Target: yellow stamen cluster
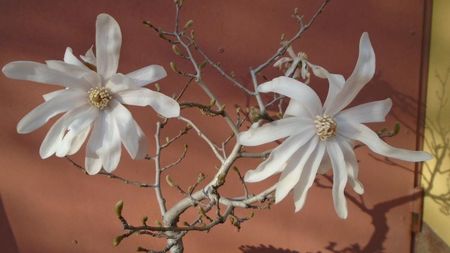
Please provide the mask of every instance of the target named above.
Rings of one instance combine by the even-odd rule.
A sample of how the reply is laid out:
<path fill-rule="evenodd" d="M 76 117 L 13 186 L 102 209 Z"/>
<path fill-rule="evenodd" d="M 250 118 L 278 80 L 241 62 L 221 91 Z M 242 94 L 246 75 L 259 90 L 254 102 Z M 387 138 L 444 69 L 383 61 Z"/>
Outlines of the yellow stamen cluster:
<path fill-rule="evenodd" d="M 103 87 L 95 87 L 97 88 L 92 88 L 88 91 L 88 95 L 90 104 L 96 107 L 101 110 L 104 109 L 112 98 L 112 96 L 107 88 Z"/>
<path fill-rule="evenodd" d="M 337 126 L 335 121 L 329 116 L 325 114 L 322 116 L 316 116 L 316 120 L 314 121 L 316 129 L 316 133 L 319 137 L 321 141 L 324 141 L 331 137 L 334 137 L 336 134 L 336 130 Z"/>

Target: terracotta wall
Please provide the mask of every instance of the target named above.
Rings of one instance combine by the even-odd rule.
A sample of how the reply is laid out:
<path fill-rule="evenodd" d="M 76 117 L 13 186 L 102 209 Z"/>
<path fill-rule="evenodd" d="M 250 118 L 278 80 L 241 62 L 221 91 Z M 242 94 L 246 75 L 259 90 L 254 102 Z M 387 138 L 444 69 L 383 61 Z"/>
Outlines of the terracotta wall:
<path fill-rule="evenodd" d="M 11 80 L 0 75 L 0 107 L 2 118 L 0 122 L 0 197 L 0 248 L 6 253 L 71 252 L 133 252 L 138 245 L 158 247 L 163 245 L 159 240 L 142 237 L 132 237 L 116 248 L 112 248 L 112 239 L 122 231 L 113 211 L 114 202 L 122 198 L 125 202 L 124 213 L 136 223 L 146 214 L 151 221 L 160 219 L 152 190 L 140 189 L 101 177 L 93 177 L 82 174 L 64 159 L 52 158 L 41 160 L 37 150 L 50 125 L 27 135 L 17 135 L 15 128 L 21 117 L 42 101 L 41 95 L 53 89 L 49 86 Z M 365 147 L 357 151 L 361 168 L 360 177 L 366 188 L 364 202 L 349 191 L 349 218 L 341 221 L 334 213 L 330 190 L 313 186 L 303 211 L 296 214 L 290 197 L 270 210 L 260 212 L 238 232 L 228 223 L 208 233 L 193 233 L 186 238 L 187 252 L 352 252 L 410 252 L 411 203 L 418 197 L 412 194 L 414 180 L 414 164 L 400 162 L 395 164 L 384 162 L 382 157 L 368 153 Z M 397 146 L 415 150 L 420 84 L 423 14 L 424 0 L 377 1 L 340 0 L 332 2 L 316 23 L 294 47 L 308 53 L 312 62 L 320 64 L 332 71 L 349 76 L 356 62 L 359 37 L 363 31 L 369 32 L 377 57 L 377 73 L 373 81 L 360 93 L 355 103 L 365 102 L 392 97 L 394 105 L 386 124 L 372 124 L 372 128 L 392 127 L 397 120 L 402 123 L 401 134 L 387 141 Z M 114 16 L 121 25 L 124 39 L 119 69 L 124 73 L 149 64 L 160 64 L 169 69 L 169 61 L 176 59 L 169 46 L 140 22 L 145 18 L 166 28 L 172 27 L 174 11 L 172 1 L 163 0 L 141 1 L 66 1 L 48 1 L 0 0 L 0 66 L 14 60 L 43 61 L 47 59 L 61 59 L 66 46 L 71 46 L 75 52 L 81 54 L 94 43 L 96 14 L 106 12 Z M 205 51 L 222 63 L 225 68 L 236 73 L 237 78 L 250 85 L 249 66 L 255 66 L 269 57 L 278 46 L 281 33 L 292 34 L 298 26 L 290 16 L 296 6 L 308 18 L 319 5 L 319 1 L 272 1 L 268 0 L 228 1 L 187 0 L 183 19 L 194 19 L 198 40 Z M 195 179 L 199 170 L 212 176 L 216 162 L 203 144 L 191 148 L 184 164 L 171 172 L 173 179 L 186 186 Z M 206 79 L 225 104 L 246 103 L 246 98 L 211 69 Z M 153 174 L 152 164 L 146 161 L 132 162 L 125 153 L 117 173 L 123 176 L 151 182 Z M 201 121 L 200 113 L 192 111 L 185 114 L 194 118 L 207 133 L 222 138 L 227 135 L 222 120 Z M 132 110 L 150 139 L 154 131 L 155 114 L 150 110 Z M 160 82 L 163 92 L 170 94 L 180 89 L 184 83 L 183 79 L 172 74 Z M 164 162 L 174 161 L 185 142 L 199 143 L 193 134 L 186 137 L 164 157 Z M 185 101 L 208 100 L 194 88 L 186 94 Z M 311 85 L 323 95 L 326 89 L 325 82 L 316 82 Z M 172 124 L 162 135 L 173 135 L 181 124 Z M 180 195 L 176 191 L 168 189 L 169 205 Z M 256 161 L 239 165 L 244 171 L 256 165 Z M 280 74 L 274 69 L 265 74 L 270 78 Z M 73 158 L 82 162 L 81 152 Z M 263 184 L 255 186 L 254 190 L 263 188 Z M 328 183 L 323 177 L 319 182 Z"/>

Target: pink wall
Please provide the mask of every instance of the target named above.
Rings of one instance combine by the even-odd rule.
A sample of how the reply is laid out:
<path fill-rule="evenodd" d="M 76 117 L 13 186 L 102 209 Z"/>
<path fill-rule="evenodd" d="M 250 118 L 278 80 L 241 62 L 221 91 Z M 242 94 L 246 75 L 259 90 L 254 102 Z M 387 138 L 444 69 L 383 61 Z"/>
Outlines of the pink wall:
<path fill-rule="evenodd" d="M 41 95 L 53 89 L 49 86 L 6 79 L 0 74 L 0 110 L 3 118 L 0 122 L 0 247 L 4 253 L 73 252 L 133 252 L 138 245 L 160 247 L 164 242 L 144 237 L 132 237 L 116 248 L 112 248 L 112 239 L 122 231 L 113 211 L 113 206 L 119 198 L 125 201 L 124 214 L 136 224 L 144 214 L 149 216 L 151 221 L 160 219 L 152 190 L 135 188 L 100 176 L 93 177 L 82 174 L 64 159 L 53 158 L 41 160 L 38 153 L 39 146 L 50 124 L 28 135 L 17 135 L 15 128 L 20 118 L 42 101 Z M 228 223 L 208 233 L 193 233 L 186 238 L 186 252 L 307 252 L 409 252 L 411 236 L 410 231 L 414 164 L 402 163 L 396 166 L 377 161 L 381 156 L 369 154 L 365 147 L 357 151 L 360 161 L 360 177 L 365 186 L 364 205 L 350 190 L 349 219 L 341 221 L 334 213 L 330 190 L 313 186 L 303 212 L 293 213 L 293 203 L 290 197 L 269 211 L 261 211 L 237 233 Z M 356 103 L 365 102 L 393 97 L 394 106 L 386 124 L 372 125 L 373 129 L 380 129 L 400 121 L 404 124 L 400 135 L 388 140 L 393 145 L 412 149 L 416 148 L 416 133 L 420 82 L 423 12 L 423 0 L 376 1 L 341 0 L 332 2 L 303 39 L 294 45 L 294 49 L 306 51 L 312 62 L 320 64 L 332 71 L 349 75 L 356 61 L 359 36 L 364 30 L 369 32 L 377 57 L 377 76 L 358 96 Z M 49 59 L 61 59 L 66 46 L 70 46 L 80 55 L 94 43 L 96 14 L 106 12 L 114 16 L 122 27 L 123 41 L 119 70 L 125 73 L 149 64 L 160 64 L 170 70 L 168 62 L 176 59 L 169 46 L 140 22 L 145 19 L 166 28 L 172 27 L 174 9 L 171 1 L 156 0 L 150 1 L 48 1 L 0 0 L 0 66 L 14 60 L 43 61 Z M 249 66 L 256 66 L 276 51 L 281 33 L 292 34 L 296 29 L 296 24 L 290 16 L 296 6 L 308 18 L 319 5 L 319 1 L 271 1 L 267 0 L 227 1 L 187 0 L 183 19 L 194 19 L 200 45 L 227 69 L 234 71 L 239 79 L 250 85 Z M 203 144 L 190 149 L 186 163 L 170 172 L 172 177 L 183 185 L 193 182 L 199 170 L 212 176 L 216 162 Z M 234 103 L 245 103 L 245 98 L 211 69 L 206 78 L 220 98 L 231 108 Z M 124 153 L 117 174 L 130 178 L 152 181 L 153 165 L 147 161 L 132 162 Z M 228 135 L 223 131 L 221 119 L 204 121 L 193 109 L 185 114 L 194 118 L 205 131 L 218 138 Z M 132 110 L 151 141 L 154 129 L 155 112 L 148 110 Z M 163 92 L 170 94 L 180 89 L 184 80 L 169 72 L 169 77 L 160 82 Z M 173 161 L 181 151 L 183 143 L 197 142 L 197 136 L 190 134 L 164 157 L 165 162 Z M 185 97 L 185 101 L 199 100 L 208 101 L 194 87 Z M 162 135 L 173 135 L 181 124 L 172 124 Z M 169 204 L 180 196 L 177 192 L 167 188 Z M 323 94 L 326 88 L 325 83 L 319 82 L 312 86 Z M 251 169 L 257 162 L 241 163 L 241 169 Z M 73 158 L 82 162 L 83 151 Z M 280 74 L 274 70 L 266 73 L 270 77 Z M 224 54 L 217 54 L 219 48 L 225 48 Z M 254 189 L 261 189 L 264 184 L 257 184 Z M 285 251 L 276 248 L 290 249 Z"/>

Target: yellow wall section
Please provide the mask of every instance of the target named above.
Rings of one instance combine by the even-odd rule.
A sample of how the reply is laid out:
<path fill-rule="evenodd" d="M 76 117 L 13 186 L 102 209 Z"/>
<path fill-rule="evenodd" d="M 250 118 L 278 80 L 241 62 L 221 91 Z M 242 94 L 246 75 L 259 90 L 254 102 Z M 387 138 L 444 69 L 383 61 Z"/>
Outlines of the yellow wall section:
<path fill-rule="evenodd" d="M 427 118 L 425 136 L 425 150 L 432 153 L 436 159 L 426 163 L 423 169 L 422 185 L 425 189 L 424 216 L 424 221 L 450 246 L 450 0 L 434 0 L 433 7 L 430 58 L 428 84 L 426 118 Z"/>

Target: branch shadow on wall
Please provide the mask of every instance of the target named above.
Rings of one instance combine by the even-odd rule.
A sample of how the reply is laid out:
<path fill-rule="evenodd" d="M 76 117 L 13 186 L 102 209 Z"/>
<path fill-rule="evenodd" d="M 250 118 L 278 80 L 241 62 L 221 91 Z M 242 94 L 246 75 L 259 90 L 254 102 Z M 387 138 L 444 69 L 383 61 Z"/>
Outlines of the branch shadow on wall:
<path fill-rule="evenodd" d="M 357 197 L 347 194 L 346 195 L 347 199 L 358 207 L 363 212 L 367 214 L 371 219 L 371 223 L 374 227 L 374 231 L 371 236 L 367 244 L 361 245 L 356 243 L 346 246 L 341 246 L 336 242 L 331 241 L 329 244 L 324 247 L 324 251 L 309 252 L 303 251 L 302 252 L 288 249 L 276 248 L 272 245 L 266 246 L 267 245 L 251 246 L 241 246 L 239 249 L 244 253 L 380 253 L 385 252 L 383 245 L 387 237 L 389 230 L 387 216 L 388 212 L 392 209 L 410 202 L 420 197 L 421 193 L 418 192 L 413 194 L 399 197 L 379 203 L 370 208 L 365 204 L 363 197 Z M 331 176 L 325 176 L 322 178 L 315 181 L 317 185 L 322 188 L 331 188 Z"/>
<path fill-rule="evenodd" d="M 6 253 L 19 253 L 18 249 L 17 244 L 7 217 L 5 209 L 4 210 L 2 199 L 0 194 L 0 246 L 1 252 Z"/>

